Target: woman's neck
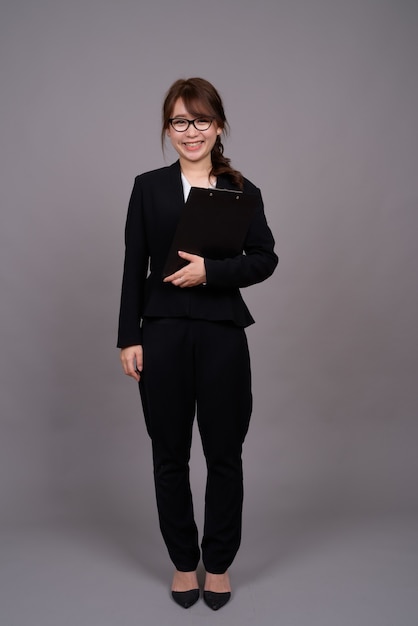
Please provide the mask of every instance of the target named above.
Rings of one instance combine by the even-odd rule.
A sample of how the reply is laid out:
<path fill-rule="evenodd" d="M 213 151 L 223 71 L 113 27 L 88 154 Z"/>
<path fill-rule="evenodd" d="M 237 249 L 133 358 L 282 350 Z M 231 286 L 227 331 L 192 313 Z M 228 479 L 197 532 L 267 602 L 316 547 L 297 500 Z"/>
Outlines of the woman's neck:
<path fill-rule="evenodd" d="M 211 162 L 208 167 L 207 164 L 184 162 L 180 161 L 181 170 L 183 174 L 188 181 L 192 186 L 201 187 L 208 187 L 216 181 L 215 177 L 210 177 L 210 173 L 212 166 Z"/>

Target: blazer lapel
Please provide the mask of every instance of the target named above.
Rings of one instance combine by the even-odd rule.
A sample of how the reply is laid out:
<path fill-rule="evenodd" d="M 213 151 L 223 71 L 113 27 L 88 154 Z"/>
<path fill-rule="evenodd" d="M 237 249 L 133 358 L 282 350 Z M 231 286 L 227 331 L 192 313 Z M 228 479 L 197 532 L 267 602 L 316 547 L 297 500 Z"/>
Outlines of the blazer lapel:
<path fill-rule="evenodd" d="M 179 160 L 178 160 L 168 167 L 167 194 L 169 194 L 174 206 L 180 209 L 184 204 L 184 194 L 182 182 L 181 177 L 181 172 Z"/>

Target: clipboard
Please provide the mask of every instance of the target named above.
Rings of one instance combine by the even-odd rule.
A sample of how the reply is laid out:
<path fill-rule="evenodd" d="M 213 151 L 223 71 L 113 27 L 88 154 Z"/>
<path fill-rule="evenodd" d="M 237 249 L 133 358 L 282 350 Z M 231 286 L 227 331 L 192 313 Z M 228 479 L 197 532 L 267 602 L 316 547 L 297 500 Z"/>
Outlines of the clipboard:
<path fill-rule="evenodd" d="M 179 250 L 213 259 L 220 259 L 229 258 L 241 254 L 250 223 L 259 200 L 258 195 L 225 189 L 192 187 L 181 214 L 166 261 L 163 272 L 163 278 L 172 274 L 189 263 L 177 255 Z"/>

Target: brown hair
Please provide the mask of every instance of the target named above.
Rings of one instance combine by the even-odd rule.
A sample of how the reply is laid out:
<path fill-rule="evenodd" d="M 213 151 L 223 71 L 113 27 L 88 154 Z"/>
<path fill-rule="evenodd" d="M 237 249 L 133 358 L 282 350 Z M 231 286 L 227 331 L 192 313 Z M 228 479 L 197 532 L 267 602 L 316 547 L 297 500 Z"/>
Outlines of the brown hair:
<path fill-rule="evenodd" d="M 169 89 L 164 100 L 162 112 L 162 130 L 161 137 L 163 148 L 167 129 L 169 125 L 169 121 L 176 102 L 180 97 L 183 101 L 185 106 L 191 115 L 198 116 L 204 114 L 214 118 L 219 128 L 221 128 L 224 134 L 228 134 L 229 126 L 225 114 L 222 101 L 218 92 L 212 84 L 203 78 L 177 79 Z M 226 175 L 242 190 L 243 184 L 243 178 L 241 173 L 231 167 L 229 159 L 223 155 L 224 148 L 219 134 L 211 153 L 212 165 L 211 176 Z"/>

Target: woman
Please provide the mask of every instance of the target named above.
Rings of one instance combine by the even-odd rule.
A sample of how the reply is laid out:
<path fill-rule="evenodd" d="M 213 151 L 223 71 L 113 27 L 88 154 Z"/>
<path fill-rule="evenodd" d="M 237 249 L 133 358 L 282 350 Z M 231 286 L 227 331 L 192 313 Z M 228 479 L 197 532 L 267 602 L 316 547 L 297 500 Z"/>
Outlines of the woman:
<path fill-rule="evenodd" d="M 196 414 L 208 471 L 205 500 L 205 519 L 201 549 L 205 570 L 204 601 L 215 611 L 229 600 L 231 593 L 228 571 L 240 545 L 243 490 L 241 453 L 250 418 L 252 403 L 249 356 L 244 328 L 254 322 L 240 294 L 239 288 L 263 281 L 273 273 L 278 260 L 274 250 L 274 239 L 267 225 L 259 190 L 230 165 L 230 160 L 223 156 L 222 136 L 228 127 L 221 98 L 212 84 L 202 78 L 175 81 L 167 93 L 163 107 L 162 142 L 168 137 L 180 158 L 172 165 L 136 177 L 129 206 L 125 234 L 126 250 L 122 288 L 118 343 L 124 373 L 138 381 L 147 429 L 152 441 L 155 485 L 161 532 L 175 567 L 171 596 L 186 609 L 200 598 L 196 570 L 201 555 L 189 481 L 189 462 L 193 421 Z M 181 250 L 178 254 L 188 265 L 163 279 L 162 272 L 181 211 L 191 186 L 234 189 L 257 195 L 257 206 L 246 237 L 243 254 L 227 259 L 209 259 Z"/>

